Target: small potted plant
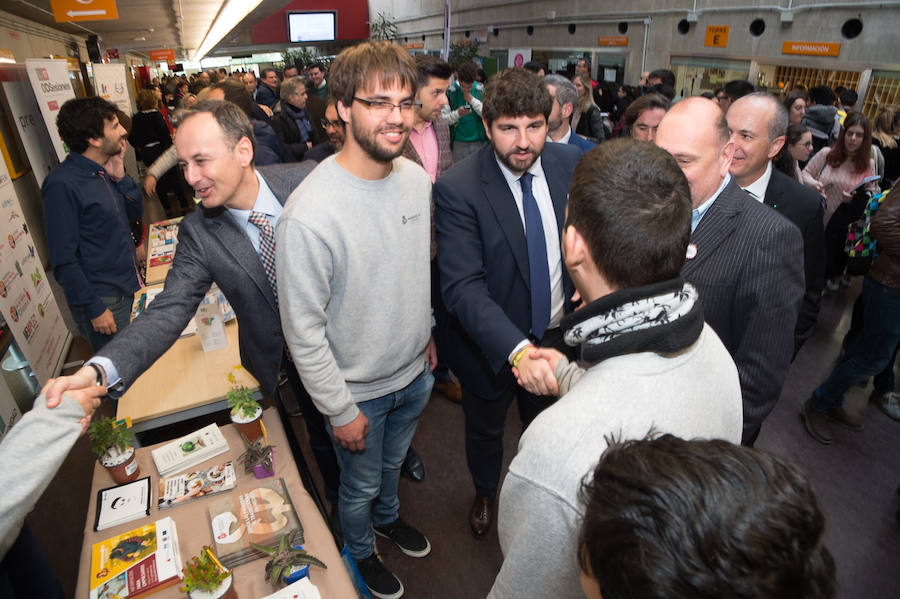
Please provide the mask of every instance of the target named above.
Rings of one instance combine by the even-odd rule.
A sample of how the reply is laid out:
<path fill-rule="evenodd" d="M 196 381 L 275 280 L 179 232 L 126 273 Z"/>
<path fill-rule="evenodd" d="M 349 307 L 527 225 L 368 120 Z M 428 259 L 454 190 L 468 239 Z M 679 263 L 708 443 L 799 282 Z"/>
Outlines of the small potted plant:
<path fill-rule="evenodd" d="M 192 599 L 239 599 L 233 584 L 234 580 L 232 572 L 223 567 L 213 553 L 211 547 L 205 545 L 199 556 L 192 557 L 186 564 L 182 571 L 183 575 L 183 584 L 180 588 L 181 592 L 185 592 Z"/>
<path fill-rule="evenodd" d="M 233 388 L 227 392 L 226 397 L 230 411 L 230 418 L 240 433 L 245 436 L 252 442 L 264 434 L 261 426 L 262 408 L 249 389 L 238 383 L 233 372 L 242 368 L 239 364 L 228 375 L 228 379 Z"/>
<path fill-rule="evenodd" d="M 90 424 L 89 431 L 92 451 L 97 455 L 100 462 L 109 472 L 116 483 L 122 484 L 136 480 L 140 475 L 140 469 L 133 446 L 135 438 L 124 420 L 117 421 L 109 417 L 103 417 L 95 420 Z"/>
<path fill-rule="evenodd" d="M 268 445 L 266 437 L 264 436 L 251 441 L 245 436 L 240 434 L 246 448 L 245 452 L 238 457 L 238 460 L 244 464 L 245 473 L 253 472 L 257 479 L 262 479 L 268 477 L 274 476 L 274 454 L 272 446 Z"/>
<path fill-rule="evenodd" d="M 290 584 L 307 575 L 310 564 L 327 570 L 326 565 L 318 559 L 305 551 L 302 546 L 304 540 L 302 529 L 298 528 L 281 537 L 277 546 L 271 547 L 265 547 L 252 542 L 250 544 L 256 549 L 269 555 L 270 559 L 265 568 L 266 578 L 272 585 L 277 587 L 280 582 Z"/>

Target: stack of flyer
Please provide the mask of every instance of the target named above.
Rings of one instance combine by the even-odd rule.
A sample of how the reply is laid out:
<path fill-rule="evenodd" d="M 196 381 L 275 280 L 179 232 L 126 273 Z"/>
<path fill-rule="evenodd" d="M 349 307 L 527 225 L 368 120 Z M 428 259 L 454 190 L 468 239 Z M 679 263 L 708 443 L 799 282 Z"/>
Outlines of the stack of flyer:
<path fill-rule="evenodd" d="M 160 476 L 168 476 L 172 474 L 189 468 L 220 454 L 228 451 L 229 447 L 217 425 L 213 423 L 197 431 L 162 446 L 152 451 L 151 454 Z"/>
<path fill-rule="evenodd" d="M 149 515 L 151 498 L 150 487 L 150 476 L 132 482 L 100 490 L 97 496 L 97 513 L 94 530 L 100 531 Z"/>
<path fill-rule="evenodd" d="M 168 477 L 161 477 L 159 481 L 158 508 L 165 509 L 196 498 L 207 496 L 233 489 L 236 483 L 236 476 L 233 463 L 231 461 L 213 466 L 205 470 L 192 471 Z"/>
<path fill-rule="evenodd" d="M 260 599 L 321 599 L 321 596 L 314 584 L 308 578 L 304 577 L 288 586 L 281 589 L 275 593 Z"/>
<path fill-rule="evenodd" d="M 146 525 L 108 539 L 93 545 L 91 555 L 90 599 L 125 598 L 132 599 L 161 590 L 180 581 L 182 566 L 175 524 L 171 518 L 164 518 L 152 524 Z"/>

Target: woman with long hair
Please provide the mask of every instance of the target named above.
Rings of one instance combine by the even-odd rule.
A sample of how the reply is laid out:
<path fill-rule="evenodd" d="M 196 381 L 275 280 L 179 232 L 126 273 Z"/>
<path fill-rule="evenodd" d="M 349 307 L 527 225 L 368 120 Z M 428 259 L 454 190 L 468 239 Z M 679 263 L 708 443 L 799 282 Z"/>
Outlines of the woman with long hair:
<path fill-rule="evenodd" d="M 846 115 L 842 129 L 834 146 L 821 149 L 806 165 L 804 173 L 817 180 L 823 187 L 822 192 L 826 199 L 826 208 L 824 220 L 826 227 L 826 287 L 834 292 L 838 286 L 838 280 L 844 268 L 846 257 L 842 251 L 847 233 L 847 226 L 861 215 L 860 202 L 853 202 L 854 196 L 853 190 L 866 178 L 875 174 L 875 164 L 872 158 L 872 133 L 870 121 L 861 113 L 851 112 Z M 864 186 L 868 191 L 877 192 L 878 188 L 873 181 Z"/>
<path fill-rule="evenodd" d="M 900 111 L 894 106 L 883 106 L 875 118 L 872 134 L 872 144 L 879 148 L 884 159 L 883 188 L 891 187 L 900 175 L 900 145 L 897 134 L 900 129 Z"/>
<path fill-rule="evenodd" d="M 813 148 L 812 139 L 812 133 L 808 126 L 798 123 L 793 123 L 788 126 L 785 143 L 774 162 L 775 167 L 796 180 L 822 193 L 823 186 L 818 181 L 802 171 L 799 165 L 808 161 Z"/>
<path fill-rule="evenodd" d="M 595 143 L 600 143 L 606 138 L 606 134 L 603 123 L 603 119 L 600 109 L 594 102 L 592 86 L 589 75 L 575 75 L 571 78 L 578 92 L 578 102 L 572 117 L 571 127 L 578 134 Z"/>
<path fill-rule="evenodd" d="M 789 118 L 789 124 L 800 124 L 805 113 L 809 102 L 809 94 L 803 90 L 793 90 L 787 94 L 783 102 L 784 106 L 788 110 Z"/>

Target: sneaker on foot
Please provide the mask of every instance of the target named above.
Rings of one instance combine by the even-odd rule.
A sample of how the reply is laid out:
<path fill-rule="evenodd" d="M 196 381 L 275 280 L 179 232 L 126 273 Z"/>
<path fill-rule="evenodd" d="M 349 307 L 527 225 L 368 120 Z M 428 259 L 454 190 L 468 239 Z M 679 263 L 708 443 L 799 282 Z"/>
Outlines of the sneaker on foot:
<path fill-rule="evenodd" d="M 833 422 L 835 422 L 849 429 L 857 432 L 862 431 L 864 427 L 862 419 L 846 411 L 843 406 L 839 406 L 828 410 L 828 419 Z"/>
<path fill-rule="evenodd" d="M 874 389 L 869 399 L 876 404 L 876 406 L 892 419 L 900 421 L 900 394 L 892 391 L 883 393 Z"/>
<path fill-rule="evenodd" d="M 373 596 L 379 599 L 399 599 L 404 593 L 404 589 L 399 579 L 386 568 L 377 555 L 373 553 L 371 556 L 357 561 L 357 566 L 367 587 Z"/>
<path fill-rule="evenodd" d="M 809 434 L 816 440 L 823 444 L 831 444 L 833 439 L 827 421 L 828 419 L 826 414 L 815 409 L 812 405 L 812 400 L 810 397 L 803 405 L 802 410 L 800 415 Z"/>
<path fill-rule="evenodd" d="M 825 285 L 825 289 L 832 292 L 836 292 L 840 288 L 838 280 L 834 279 L 827 280 Z"/>
<path fill-rule="evenodd" d="M 429 542 L 423 534 L 399 518 L 394 522 L 384 526 L 373 526 L 375 534 L 390 540 L 401 549 L 402 552 L 412 557 L 424 557 L 430 553 L 431 547 Z"/>

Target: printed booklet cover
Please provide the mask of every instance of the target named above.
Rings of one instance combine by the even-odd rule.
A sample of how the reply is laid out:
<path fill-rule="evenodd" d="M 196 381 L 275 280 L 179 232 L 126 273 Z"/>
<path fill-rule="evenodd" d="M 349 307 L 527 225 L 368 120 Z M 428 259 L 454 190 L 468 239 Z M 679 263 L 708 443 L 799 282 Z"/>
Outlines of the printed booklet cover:
<path fill-rule="evenodd" d="M 159 479 L 158 508 L 165 509 L 196 498 L 210 495 L 233 489 L 236 483 L 236 476 L 232 461 L 228 461 L 205 470 L 194 471 Z"/>

